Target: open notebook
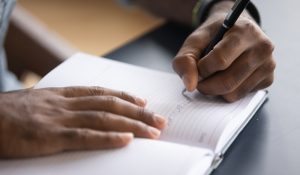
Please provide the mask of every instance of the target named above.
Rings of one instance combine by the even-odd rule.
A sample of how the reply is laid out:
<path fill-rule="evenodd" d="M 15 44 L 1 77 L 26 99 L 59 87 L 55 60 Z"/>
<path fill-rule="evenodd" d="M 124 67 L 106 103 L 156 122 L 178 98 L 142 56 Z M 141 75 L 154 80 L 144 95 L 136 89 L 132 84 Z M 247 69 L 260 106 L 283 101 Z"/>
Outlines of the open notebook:
<path fill-rule="evenodd" d="M 178 175 L 186 174 L 191 175 L 208 174 L 219 165 L 225 152 L 240 132 L 245 126 L 265 100 L 267 95 L 265 91 L 260 91 L 250 94 L 246 97 L 234 103 L 227 103 L 219 98 L 206 97 L 197 92 L 182 94 L 184 87 L 177 75 L 148 69 L 93 56 L 82 53 L 78 53 L 63 63 L 48 74 L 34 88 L 76 86 L 100 86 L 118 90 L 126 91 L 147 99 L 148 103 L 147 108 L 158 113 L 168 117 L 168 126 L 162 133 L 160 140 L 136 139 L 127 147 L 119 149 L 100 151 L 66 153 L 47 157 L 22 160 L 0 161 L 0 174 L 12 175 L 21 174 L 28 174 L 35 175 L 39 174 L 74 175 L 80 174 L 93 175 L 99 174 L 114 175 L 125 174 L 138 175 L 142 174 L 147 175 Z"/>

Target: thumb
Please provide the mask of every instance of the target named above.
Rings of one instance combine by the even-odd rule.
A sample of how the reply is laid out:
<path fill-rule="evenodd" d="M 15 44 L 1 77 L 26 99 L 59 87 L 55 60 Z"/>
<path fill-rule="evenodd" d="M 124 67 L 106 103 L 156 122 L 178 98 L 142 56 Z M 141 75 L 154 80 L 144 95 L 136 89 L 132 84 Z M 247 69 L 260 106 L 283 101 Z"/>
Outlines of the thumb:
<path fill-rule="evenodd" d="M 197 59 L 191 54 L 186 54 L 188 55 L 179 56 L 175 57 L 174 61 L 173 62 L 173 68 L 181 78 L 187 90 L 191 92 L 192 91 L 194 91 L 197 87 L 198 82 L 198 78 Z"/>
<path fill-rule="evenodd" d="M 209 41 L 209 36 L 210 38 L 209 32 L 202 30 L 198 30 L 194 31 L 185 41 L 182 47 L 179 51 L 173 62 L 173 68 L 181 78 L 182 79 L 185 86 L 188 91 L 194 91 L 197 87 L 199 79 L 197 63 L 198 63 L 198 59 L 202 51 L 205 48 Z"/>

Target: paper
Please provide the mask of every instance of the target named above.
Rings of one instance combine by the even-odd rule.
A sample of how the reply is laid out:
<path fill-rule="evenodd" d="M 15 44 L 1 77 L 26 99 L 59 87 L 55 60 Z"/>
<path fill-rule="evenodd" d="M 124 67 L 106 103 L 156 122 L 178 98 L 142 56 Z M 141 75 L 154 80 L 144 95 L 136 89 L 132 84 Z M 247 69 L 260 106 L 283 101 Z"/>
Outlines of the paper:
<path fill-rule="evenodd" d="M 97 175 L 101 174 L 106 175 L 119 175 L 123 174 L 136 175 L 199 175 L 204 174 L 209 168 L 212 163 L 213 157 L 212 152 L 208 150 L 171 143 L 145 139 L 135 139 L 133 143 L 126 147 L 121 149 L 99 151 L 79 152 L 66 153 L 47 157 L 19 160 L 12 160 L 8 161 L 0 160 L 0 175 L 83 175 Z"/>

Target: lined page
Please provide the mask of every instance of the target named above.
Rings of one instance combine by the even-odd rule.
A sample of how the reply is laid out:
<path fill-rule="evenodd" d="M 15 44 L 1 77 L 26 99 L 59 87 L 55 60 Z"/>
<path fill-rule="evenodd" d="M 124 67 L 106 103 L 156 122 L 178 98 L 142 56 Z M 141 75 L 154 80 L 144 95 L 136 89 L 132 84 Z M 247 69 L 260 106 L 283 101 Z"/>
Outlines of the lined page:
<path fill-rule="evenodd" d="M 174 74 L 160 72 L 148 69 L 91 56 L 84 54 L 77 54 L 45 77 L 41 81 L 35 88 L 48 87 L 53 87 L 76 86 L 80 85 L 85 86 L 100 86 L 129 92 L 143 98 L 147 99 L 148 103 L 147 108 L 168 118 L 168 127 L 162 132 L 161 140 L 215 149 L 218 140 L 227 124 L 245 110 L 252 98 L 256 94 L 251 94 L 239 101 L 229 104 L 218 98 L 208 98 L 197 92 L 192 93 L 182 94 L 184 87 L 178 76 Z"/>

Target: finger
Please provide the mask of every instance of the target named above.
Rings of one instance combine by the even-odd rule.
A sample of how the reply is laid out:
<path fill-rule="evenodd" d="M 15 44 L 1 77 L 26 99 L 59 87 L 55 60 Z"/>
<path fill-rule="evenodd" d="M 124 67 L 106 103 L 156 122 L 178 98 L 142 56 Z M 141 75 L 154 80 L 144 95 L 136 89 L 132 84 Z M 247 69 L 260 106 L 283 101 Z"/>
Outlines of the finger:
<path fill-rule="evenodd" d="M 128 145 L 133 138 L 133 134 L 131 133 L 106 132 L 96 131 L 88 129 L 71 129 L 67 128 L 62 130 L 61 131 L 58 135 L 58 143 L 60 143 L 63 151 L 74 150 L 89 150 L 102 149 L 117 148 L 122 147 Z"/>
<path fill-rule="evenodd" d="M 256 91 L 267 87 L 271 85 L 272 84 L 274 79 L 274 75 L 273 70 L 275 69 L 275 65 L 272 63 L 268 64 L 266 65 L 268 66 L 263 66 L 258 69 L 245 81 L 235 90 L 229 94 L 223 95 L 223 98 L 229 102 L 233 102 L 238 100 L 245 96 L 250 92 Z"/>
<path fill-rule="evenodd" d="M 145 123 L 125 117 L 118 115 L 106 112 L 82 111 L 84 112 L 74 112 L 72 116 L 72 117 L 65 118 L 62 122 L 64 126 L 68 127 L 77 128 L 87 128 L 102 131 L 128 132 L 133 133 L 134 133 L 135 136 L 140 137 L 150 138 L 154 139 L 159 137 L 161 132 L 157 129 L 147 125 Z"/>
<path fill-rule="evenodd" d="M 60 90 L 63 96 L 64 95 L 66 97 L 74 97 L 93 96 L 115 96 L 122 99 L 137 105 L 141 106 L 145 106 L 146 104 L 146 100 L 140 98 L 129 94 L 123 91 L 118 91 L 101 87 L 68 87 L 64 88 L 61 88 Z"/>
<path fill-rule="evenodd" d="M 271 75 L 259 83 L 252 91 L 254 92 L 259 90 L 264 89 L 268 87 L 273 83 L 274 79 L 274 74 Z"/>
<path fill-rule="evenodd" d="M 198 81 L 198 75 L 197 62 L 195 57 L 194 59 L 192 55 L 190 55 L 186 54 L 186 55 L 178 57 L 175 58 L 173 62 L 173 68 L 181 78 L 185 86 L 188 91 L 193 91 L 196 89 Z"/>
<path fill-rule="evenodd" d="M 142 107 L 137 106 L 122 99 L 112 96 L 105 96 L 93 97 L 89 96 L 91 97 L 82 97 L 70 99 L 69 102 L 70 103 L 69 108 L 70 110 L 81 111 L 103 111 L 123 116 L 134 119 L 135 120 L 141 121 L 151 126 L 158 128 L 164 128 L 166 125 L 166 121 L 165 117 L 163 117 L 157 114 L 155 114 L 149 111 Z"/>
<path fill-rule="evenodd" d="M 260 57 L 256 57 L 255 52 L 257 51 L 253 50 L 244 53 L 235 61 L 231 67 L 224 71 L 219 72 L 212 76 L 206 79 L 198 84 L 198 90 L 203 93 L 205 94 L 212 95 L 222 95 L 227 94 L 233 91 L 243 83 L 256 69 L 264 63 L 265 59 Z"/>
<path fill-rule="evenodd" d="M 210 39 L 209 34 L 203 30 L 198 30 L 189 36 L 178 53 L 173 62 L 173 68 L 177 74 L 181 77 L 185 86 L 188 91 L 192 91 L 196 89 L 198 81 L 198 73 L 197 62 L 200 55 L 200 54 L 205 47 L 208 43 Z"/>
<path fill-rule="evenodd" d="M 198 62 L 199 77 L 200 81 L 206 78 L 219 71 L 226 70 L 239 56 L 243 54 L 249 46 L 249 43 L 244 40 L 237 34 L 229 34 L 231 35 L 226 35 L 220 43 L 215 46 L 215 48 Z"/>

